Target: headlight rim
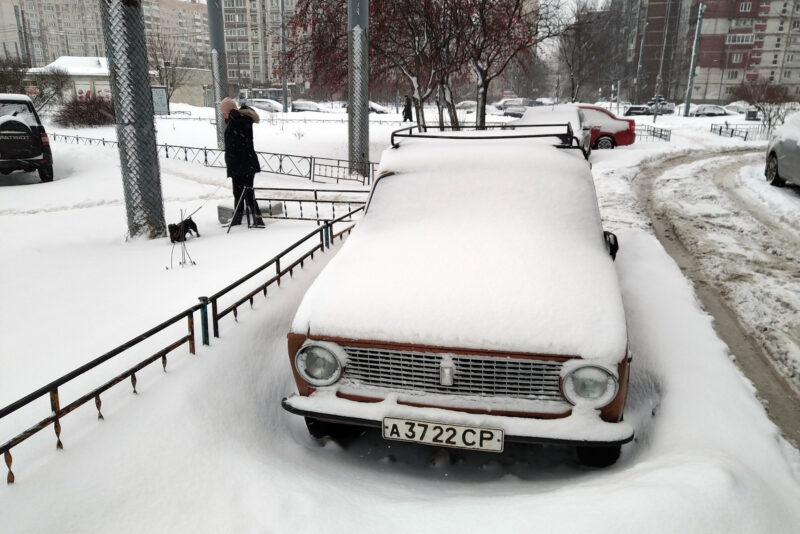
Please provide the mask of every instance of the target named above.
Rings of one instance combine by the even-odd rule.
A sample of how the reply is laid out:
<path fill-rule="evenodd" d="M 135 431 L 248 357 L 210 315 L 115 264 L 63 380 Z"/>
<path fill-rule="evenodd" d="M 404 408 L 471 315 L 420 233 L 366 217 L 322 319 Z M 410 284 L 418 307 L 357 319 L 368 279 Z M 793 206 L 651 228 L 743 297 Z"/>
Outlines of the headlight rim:
<path fill-rule="evenodd" d="M 294 365 L 295 369 L 302 379 L 310 385 L 314 387 L 323 387 L 331 385 L 337 382 L 341 377 L 343 373 L 345 358 L 346 354 L 340 346 L 329 341 L 315 340 L 306 340 L 296 353 L 294 357 Z M 306 369 L 299 364 L 299 359 L 303 352 L 311 347 L 317 347 L 329 353 L 337 364 L 337 369 L 331 377 L 325 380 L 321 380 L 310 376 L 306 371 Z"/>
<path fill-rule="evenodd" d="M 561 391 L 564 398 L 572 405 L 576 407 L 588 407 L 594 409 L 601 409 L 609 405 L 617 397 L 620 388 L 619 381 L 616 371 L 609 366 L 596 362 L 582 360 L 576 362 L 572 365 L 565 365 L 562 372 L 561 383 Z M 604 394 L 596 399 L 590 399 L 577 395 L 572 384 L 572 379 L 575 372 L 588 368 L 595 368 L 604 372 L 612 379 L 613 387 L 608 389 Z"/>

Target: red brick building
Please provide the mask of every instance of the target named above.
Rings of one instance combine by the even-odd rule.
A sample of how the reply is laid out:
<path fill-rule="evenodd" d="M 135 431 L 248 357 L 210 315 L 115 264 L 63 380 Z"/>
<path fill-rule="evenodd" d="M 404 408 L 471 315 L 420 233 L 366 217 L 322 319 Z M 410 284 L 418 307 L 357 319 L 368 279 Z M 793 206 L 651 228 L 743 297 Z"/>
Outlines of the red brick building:
<path fill-rule="evenodd" d="M 706 9 L 704 15 L 692 98 L 694 102 L 726 103 L 730 101 L 732 89 L 745 81 L 764 79 L 789 87 L 790 94 L 800 95 L 800 1 L 718 0 L 705 0 Z M 694 36 L 696 17 L 690 23 L 688 54 L 691 53 L 691 42 Z M 700 0 L 694 0 L 693 4 L 698 4 Z"/>

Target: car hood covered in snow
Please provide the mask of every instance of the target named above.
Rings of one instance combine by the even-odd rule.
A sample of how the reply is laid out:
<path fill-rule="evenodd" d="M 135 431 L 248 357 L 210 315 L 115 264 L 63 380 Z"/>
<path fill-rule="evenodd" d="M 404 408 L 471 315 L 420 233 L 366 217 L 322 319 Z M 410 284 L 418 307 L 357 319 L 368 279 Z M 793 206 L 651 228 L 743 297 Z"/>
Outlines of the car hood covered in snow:
<path fill-rule="evenodd" d="M 404 141 L 399 149 L 384 152 L 380 173 L 395 173 L 377 180 L 366 213 L 342 248 L 310 288 L 298 309 L 291 331 L 317 337 L 334 337 L 458 348 L 579 356 L 615 364 L 625 356 L 627 342 L 624 313 L 615 269 L 605 247 L 592 177 L 587 164 L 578 151 L 556 149 L 536 139 L 455 141 L 422 139 Z"/>

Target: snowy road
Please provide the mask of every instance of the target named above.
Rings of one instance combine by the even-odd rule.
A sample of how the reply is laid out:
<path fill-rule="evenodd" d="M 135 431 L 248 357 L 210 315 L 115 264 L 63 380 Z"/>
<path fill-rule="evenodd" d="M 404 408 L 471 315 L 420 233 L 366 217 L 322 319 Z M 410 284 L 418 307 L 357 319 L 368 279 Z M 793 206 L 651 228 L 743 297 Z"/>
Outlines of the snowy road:
<path fill-rule="evenodd" d="M 676 156 L 644 165 L 635 180 L 638 194 L 660 240 L 694 284 L 703 305 L 714 316 L 717 333 L 730 346 L 739 366 L 754 383 L 772 418 L 795 444 L 800 443 L 800 272 L 800 236 L 795 223 L 800 207 L 800 189 L 791 187 L 780 189 L 766 187 L 763 175 L 763 153 L 744 150 L 722 156 L 718 153 Z"/>

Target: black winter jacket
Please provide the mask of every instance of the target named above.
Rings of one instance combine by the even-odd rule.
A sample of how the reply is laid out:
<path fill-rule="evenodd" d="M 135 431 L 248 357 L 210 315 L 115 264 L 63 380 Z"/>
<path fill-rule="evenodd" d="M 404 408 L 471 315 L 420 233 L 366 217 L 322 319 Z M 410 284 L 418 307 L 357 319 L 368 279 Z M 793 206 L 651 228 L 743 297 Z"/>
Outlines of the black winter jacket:
<path fill-rule="evenodd" d="M 261 171 L 258 158 L 254 151 L 252 125 L 259 120 L 256 113 L 242 105 L 241 110 L 231 110 L 224 136 L 225 142 L 225 158 L 228 176 L 244 176 L 254 174 Z"/>

